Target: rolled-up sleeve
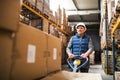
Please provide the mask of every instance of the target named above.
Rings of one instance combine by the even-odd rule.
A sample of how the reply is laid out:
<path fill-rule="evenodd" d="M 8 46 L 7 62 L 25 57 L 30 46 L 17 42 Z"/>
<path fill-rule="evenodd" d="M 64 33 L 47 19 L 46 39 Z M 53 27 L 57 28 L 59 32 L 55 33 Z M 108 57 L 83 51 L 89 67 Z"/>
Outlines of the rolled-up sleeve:
<path fill-rule="evenodd" d="M 91 37 L 89 40 L 88 49 L 88 51 L 92 52 L 94 49 Z"/>
<path fill-rule="evenodd" d="M 73 53 L 71 52 L 72 44 L 72 37 L 68 43 L 66 50 L 67 54 L 69 53 Z"/>

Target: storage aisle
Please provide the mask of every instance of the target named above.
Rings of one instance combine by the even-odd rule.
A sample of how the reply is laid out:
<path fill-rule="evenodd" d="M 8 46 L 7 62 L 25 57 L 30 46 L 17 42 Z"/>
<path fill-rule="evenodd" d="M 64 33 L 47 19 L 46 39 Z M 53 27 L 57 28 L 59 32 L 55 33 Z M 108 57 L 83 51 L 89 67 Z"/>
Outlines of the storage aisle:
<path fill-rule="evenodd" d="M 103 70 L 101 65 L 99 64 L 97 65 L 90 65 L 90 68 L 89 73 L 101 73 L 102 79 L 105 80 L 113 80 L 113 79 L 112 75 L 109 75 L 105 74 Z"/>

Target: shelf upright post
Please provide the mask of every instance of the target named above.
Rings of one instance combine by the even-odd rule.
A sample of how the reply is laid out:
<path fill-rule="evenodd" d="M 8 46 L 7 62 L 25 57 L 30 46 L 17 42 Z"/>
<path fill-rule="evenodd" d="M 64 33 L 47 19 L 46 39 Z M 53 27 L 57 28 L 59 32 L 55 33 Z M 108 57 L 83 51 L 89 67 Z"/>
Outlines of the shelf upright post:
<path fill-rule="evenodd" d="M 113 80 L 115 80 L 115 38 L 113 34 L 112 37 L 112 56 L 113 68 Z"/>
<path fill-rule="evenodd" d="M 106 2 L 106 7 L 105 20 L 105 32 L 106 44 L 106 48 L 105 46 L 106 50 L 106 66 L 107 70 L 106 68 L 107 75 L 108 73 L 108 65 L 109 67 L 108 62 L 108 19 L 107 8 L 107 4 Z"/>

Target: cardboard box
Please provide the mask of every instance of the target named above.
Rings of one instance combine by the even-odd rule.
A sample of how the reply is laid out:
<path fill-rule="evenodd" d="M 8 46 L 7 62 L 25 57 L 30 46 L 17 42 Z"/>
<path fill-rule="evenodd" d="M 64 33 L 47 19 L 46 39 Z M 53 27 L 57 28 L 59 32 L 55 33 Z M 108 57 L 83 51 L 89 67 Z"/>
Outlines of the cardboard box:
<path fill-rule="evenodd" d="M 44 20 L 43 21 L 43 31 L 48 33 L 48 29 L 49 25 L 48 21 Z"/>
<path fill-rule="evenodd" d="M 62 15 L 62 11 L 60 7 L 60 5 L 57 10 L 58 18 L 58 26 L 59 24 L 61 28 L 61 23 L 62 17 L 61 19 Z"/>
<path fill-rule="evenodd" d="M 52 75 L 48 75 L 48 76 L 40 80 L 102 80 L 102 78 L 100 74 L 101 73 L 76 73 L 65 71 L 61 71 Z"/>
<path fill-rule="evenodd" d="M 50 5 L 49 0 L 43 0 L 42 12 L 48 19 L 49 17 L 50 9 Z"/>
<path fill-rule="evenodd" d="M 107 6 L 108 14 L 108 24 L 110 24 L 111 20 L 114 16 L 115 12 L 114 14 L 115 10 L 115 1 L 114 0 L 110 0 L 106 3 L 109 3 L 107 4 L 108 8 Z"/>
<path fill-rule="evenodd" d="M 90 54 L 89 59 L 90 57 L 90 64 L 95 64 L 95 60 L 94 62 L 95 58 L 95 51 L 94 51 Z"/>
<path fill-rule="evenodd" d="M 37 0 L 37 6 L 36 7 L 41 11 L 43 11 L 43 0 Z"/>
<path fill-rule="evenodd" d="M 12 74 L 13 74 L 12 79 L 15 80 L 31 80 L 41 77 L 45 76 L 47 74 L 46 67 L 46 51 L 47 53 L 46 48 L 47 43 L 46 40 L 47 42 L 46 38 L 47 39 L 44 33 L 41 31 L 35 28 L 27 26 L 27 25 L 21 23 L 20 25 L 19 23 L 19 29 L 17 33 L 16 34 L 16 42 L 15 40 L 16 48 L 14 54 L 14 62 Z"/>
<path fill-rule="evenodd" d="M 64 46 L 67 46 L 68 42 L 67 43 L 67 38 L 64 34 L 60 34 L 60 39 L 61 39 Z"/>
<path fill-rule="evenodd" d="M 42 30 L 43 28 L 42 24 L 42 20 L 40 19 L 32 19 L 34 20 L 30 20 L 30 24 L 28 24 L 38 29 Z"/>
<path fill-rule="evenodd" d="M 120 71 L 115 71 L 115 80 L 120 80 Z"/>
<path fill-rule="evenodd" d="M 5 31 L 1 30 L 0 31 L 0 80 L 10 80 L 11 67 L 12 61 L 12 57 L 13 43 L 12 33 L 10 32 Z"/>
<path fill-rule="evenodd" d="M 0 27 L 1 29 L 5 29 L 11 31 L 17 31 L 19 21 L 20 7 L 20 0 L 11 0 L 13 1 L 7 0 L 0 0 Z"/>
<path fill-rule="evenodd" d="M 25 0 L 28 1 L 31 5 L 36 6 L 36 0 Z"/>
<path fill-rule="evenodd" d="M 61 40 L 60 39 L 55 37 L 51 35 L 48 35 L 48 47 L 49 55 L 47 61 L 48 65 L 47 63 L 47 72 L 50 73 L 56 71 L 61 70 Z"/>

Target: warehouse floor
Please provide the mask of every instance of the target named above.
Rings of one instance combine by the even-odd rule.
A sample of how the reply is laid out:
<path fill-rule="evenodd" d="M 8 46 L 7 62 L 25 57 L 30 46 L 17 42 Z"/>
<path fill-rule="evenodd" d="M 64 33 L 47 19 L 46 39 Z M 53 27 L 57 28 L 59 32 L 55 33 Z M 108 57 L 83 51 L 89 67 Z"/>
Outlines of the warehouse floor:
<path fill-rule="evenodd" d="M 111 75 L 106 75 L 103 70 L 101 65 L 97 64 L 98 65 L 90 65 L 90 68 L 89 73 L 100 73 L 102 77 L 103 80 L 113 80 L 113 76 Z"/>
<path fill-rule="evenodd" d="M 113 80 L 113 76 L 111 75 L 106 75 L 103 70 L 102 67 L 102 65 L 98 64 L 94 64 L 96 65 L 90 65 L 89 73 L 100 73 L 102 77 L 102 80 Z M 63 65 L 62 69 L 65 70 L 69 70 L 68 65 Z"/>

